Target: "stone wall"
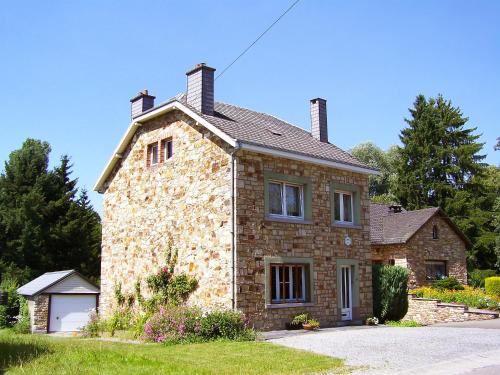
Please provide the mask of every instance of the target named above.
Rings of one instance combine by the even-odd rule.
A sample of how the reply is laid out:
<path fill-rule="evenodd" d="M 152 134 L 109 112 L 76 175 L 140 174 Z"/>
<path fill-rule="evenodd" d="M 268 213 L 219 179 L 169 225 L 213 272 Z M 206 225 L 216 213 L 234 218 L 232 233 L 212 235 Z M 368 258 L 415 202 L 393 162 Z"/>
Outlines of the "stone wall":
<path fill-rule="evenodd" d="M 452 322 L 460 322 L 474 320 L 485 320 L 498 318 L 498 313 L 493 312 L 489 313 L 471 311 L 464 305 L 443 303 L 436 299 L 417 298 L 413 295 L 409 295 L 409 303 L 408 312 L 402 320 L 407 321 L 415 321 L 423 325 Z"/>
<path fill-rule="evenodd" d="M 170 240 L 179 250 L 177 271 L 187 272 L 199 280 L 199 286 L 189 301 L 208 308 L 215 307 L 231 308 L 231 187 L 230 156 L 222 141 L 179 111 L 174 111 L 150 121 L 140 127 L 107 182 L 103 205 L 103 221 L 100 312 L 105 316 L 111 312 L 114 302 L 114 283 L 121 283 L 123 293 L 132 292 L 135 282 L 140 279 L 142 291 L 148 294 L 144 279 L 164 265 L 165 251 Z M 147 166 L 147 145 L 171 137 L 173 141 L 173 157 L 155 166 Z"/>
<path fill-rule="evenodd" d="M 29 305 L 30 311 L 31 325 L 31 329 L 33 333 L 47 333 L 48 316 L 49 302 L 49 295 L 44 294 L 40 294 L 31 299 Z"/>
<path fill-rule="evenodd" d="M 248 152 L 239 152 L 237 158 L 237 182 L 236 205 L 237 237 L 236 243 L 237 259 L 237 307 L 245 313 L 259 329 L 283 329 L 295 314 L 306 311 L 319 320 L 322 326 L 334 326 L 340 319 L 337 295 L 337 259 L 353 259 L 359 261 L 359 307 L 353 311 L 354 319 L 363 319 L 372 314 L 371 256 L 369 237 L 369 216 L 368 183 L 366 175 L 359 174 Z M 266 308 L 265 291 L 265 259 L 270 256 L 291 257 L 313 257 L 313 303 L 309 305 L 300 305 L 296 307 L 274 308 Z M 291 176 L 308 177 L 312 182 L 312 221 L 308 223 L 294 223 L 266 220 L 264 210 L 264 170 Z M 356 227 L 332 226 L 330 185 L 332 181 L 339 183 L 354 184 L 361 187 L 361 212 L 360 225 Z M 353 244 L 349 247 L 344 244 L 344 239 L 347 234 L 352 238 Z"/>
<path fill-rule="evenodd" d="M 372 247 L 373 257 L 374 260 L 380 260 L 387 265 L 392 258 L 397 266 L 398 265 L 410 268 L 409 287 L 413 288 L 425 285 L 429 283 L 426 279 L 426 273 L 425 260 L 439 260 L 446 261 L 448 275 L 455 277 L 463 284 L 467 284 L 466 255 L 466 246 L 464 242 L 442 217 L 436 215 L 423 226 L 418 231 L 406 244 L 378 245 Z M 437 225 L 439 232 L 438 239 L 432 239 L 432 229 L 434 225 Z"/>

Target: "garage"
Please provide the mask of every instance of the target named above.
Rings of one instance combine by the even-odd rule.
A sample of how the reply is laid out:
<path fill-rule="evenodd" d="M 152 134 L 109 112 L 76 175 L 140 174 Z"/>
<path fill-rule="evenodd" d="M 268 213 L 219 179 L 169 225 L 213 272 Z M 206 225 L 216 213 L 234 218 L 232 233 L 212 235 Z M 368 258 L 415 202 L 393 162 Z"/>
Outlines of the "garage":
<path fill-rule="evenodd" d="M 36 333 L 63 332 L 76 332 L 81 330 L 88 322 L 93 311 L 97 311 L 99 298 L 99 287 L 74 270 L 66 270 L 46 273 L 19 288 L 17 292 L 27 298 L 30 312 L 31 326 L 31 332 Z"/>

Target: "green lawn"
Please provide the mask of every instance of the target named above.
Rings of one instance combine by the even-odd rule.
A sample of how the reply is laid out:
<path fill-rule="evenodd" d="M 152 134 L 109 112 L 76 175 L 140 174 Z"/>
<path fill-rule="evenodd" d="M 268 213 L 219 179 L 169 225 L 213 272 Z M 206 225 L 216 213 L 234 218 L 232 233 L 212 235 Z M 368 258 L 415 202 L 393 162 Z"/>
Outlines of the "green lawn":
<path fill-rule="evenodd" d="M 350 372 L 341 360 L 290 349 L 263 342 L 232 342 L 224 341 L 196 344 L 165 346 L 158 344 L 131 344 L 106 342 L 92 339 L 62 338 L 28 335 L 17 335 L 7 330 L 0 330 L 0 374 L 4 371 L 9 374 L 135 374 L 306 374 L 331 372 L 336 373 Z"/>

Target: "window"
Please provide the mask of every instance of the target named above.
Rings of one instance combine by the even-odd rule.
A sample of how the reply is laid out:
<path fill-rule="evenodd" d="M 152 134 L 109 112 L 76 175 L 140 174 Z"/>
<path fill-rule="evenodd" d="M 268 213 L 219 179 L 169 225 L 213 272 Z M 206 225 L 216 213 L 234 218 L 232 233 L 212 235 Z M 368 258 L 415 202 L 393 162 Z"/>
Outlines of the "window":
<path fill-rule="evenodd" d="M 270 264 L 270 277 L 271 303 L 283 303 L 306 302 L 308 298 L 307 293 L 307 276 L 309 269 L 309 264 Z"/>
<path fill-rule="evenodd" d="M 269 214 L 275 216 L 281 216 L 297 218 L 304 218 L 303 189 L 304 186 L 281 182 L 271 181 L 268 186 L 269 202 Z"/>
<path fill-rule="evenodd" d="M 437 225 L 434 225 L 432 229 L 432 238 L 434 239 L 438 239 L 439 237 L 439 231 Z"/>
<path fill-rule="evenodd" d="M 395 259 L 389 259 L 388 264 L 392 266 L 396 265 L 395 264 Z"/>
<path fill-rule="evenodd" d="M 334 221 L 340 223 L 345 223 L 352 224 L 354 223 L 353 216 L 353 196 L 352 192 L 340 191 L 334 191 Z"/>
<path fill-rule="evenodd" d="M 159 160 L 158 159 L 158 143 L 155 143 L 148 145 L 148 164 L 152 166 L 158 164 Z"/>
<path fill-rule="evenodd" d="M 447 276 L 446 263 L 446 261 L 441 261 L 427 260 L 429 261 L 425 261 L 426 271 L 426 280 L 432 281 L 441 279 Z"/>
<path fill-rule="evenodd" d="M 171 158 L 173 154 L 173 148 L 172 139 L 165 139 L 161 141 L 162 149 L 162 161 L 164 162 Z"/>

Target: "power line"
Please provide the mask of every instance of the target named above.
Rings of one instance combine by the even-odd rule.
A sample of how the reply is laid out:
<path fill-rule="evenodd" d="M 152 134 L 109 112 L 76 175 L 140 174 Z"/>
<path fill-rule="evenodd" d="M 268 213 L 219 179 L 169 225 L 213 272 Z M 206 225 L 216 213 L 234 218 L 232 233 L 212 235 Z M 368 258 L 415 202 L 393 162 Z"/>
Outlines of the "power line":
<path fill-rule="evenodd" d="M 220 77 L 235 63 L 250 49 L 263 37 L 266 33 L 282 19 L 300 0 L 296 0 L 263 32 L 237 57 L 226 67 L 221 71 L 221 73 L 216 76 L 215 80 L 216 80 Z"/>

